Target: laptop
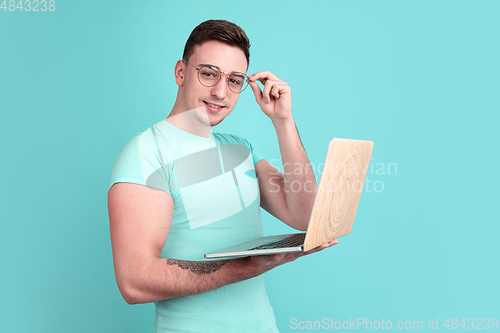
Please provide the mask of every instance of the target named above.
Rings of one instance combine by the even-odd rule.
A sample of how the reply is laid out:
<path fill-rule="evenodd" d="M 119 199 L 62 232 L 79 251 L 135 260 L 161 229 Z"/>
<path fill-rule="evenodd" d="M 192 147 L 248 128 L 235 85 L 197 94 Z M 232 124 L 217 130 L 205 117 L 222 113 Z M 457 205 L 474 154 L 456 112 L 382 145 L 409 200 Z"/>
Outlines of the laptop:
<path fill-rule="evenodd" d="M 332 138 L 329 143 L 314 203 L 306 233 L 296 233 L 261 237 L 253 240 L 215 251 L 204 255 L 208 259 L 231 258 L 282 253 L 290 253 L 310 250 L 326 242 L 345 236 L 351 232 L 372 153 L 374 142 L 372 141 Z"/>

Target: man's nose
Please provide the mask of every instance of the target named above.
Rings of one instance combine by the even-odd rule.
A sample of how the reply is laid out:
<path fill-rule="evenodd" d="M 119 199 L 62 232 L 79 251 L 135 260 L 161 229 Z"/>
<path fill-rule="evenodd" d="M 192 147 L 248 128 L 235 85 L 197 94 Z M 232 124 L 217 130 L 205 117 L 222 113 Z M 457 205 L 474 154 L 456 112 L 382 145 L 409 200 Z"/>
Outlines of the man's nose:
<path fill-rule="evenodd" d="M 227 75 L 223 74 L 219 81 L 212 89 L 212 95 L 216 96 L 219 99 L 224 99 L 226 96 L 228 87 L 227 78 L 228 80 Z"/>

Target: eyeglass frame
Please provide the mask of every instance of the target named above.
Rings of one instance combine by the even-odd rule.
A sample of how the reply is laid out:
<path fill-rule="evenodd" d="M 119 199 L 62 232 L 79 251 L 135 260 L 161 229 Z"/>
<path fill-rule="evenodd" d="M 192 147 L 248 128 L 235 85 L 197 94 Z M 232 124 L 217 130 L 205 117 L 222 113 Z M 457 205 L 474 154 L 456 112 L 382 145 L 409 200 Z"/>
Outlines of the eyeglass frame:
<path fill-rule="evenodd" d="M 236 73 L 244 75 L 245 78 L 244 81 L 248 81 L 248 77 L 245 73 L 239 72 L 235 72 L 229 73 L 221 71 L 217 66 L 211 65 L 204 65 L 199 68 L 191 64 L 186 60 L 182 58 L 182 62 L 183 61 L 195 68 L 198 72 L 197 71 L 198 80 L 203 86 L 208 87 L 212 87 L 218 84 L 221 78 L 222 78 L 222 74 L 227 74 L 229 79 L 231 75 Z M 200 72 L 201 67 L 210 67 L 210 68 L 218 70 L 221 74 L 215 84 L 211 86 L 207 86 L 202 83 L 200 79 L 199 70 Z M 248 86 L 248 84 L 245 85 L 244 89 L 238 92 L 234 92 L 230 87 L 229 85 L 229 81 L 227 81 L 227 85 L 230 91 L 234 93 L 240 93 L 244 91 Z"/>

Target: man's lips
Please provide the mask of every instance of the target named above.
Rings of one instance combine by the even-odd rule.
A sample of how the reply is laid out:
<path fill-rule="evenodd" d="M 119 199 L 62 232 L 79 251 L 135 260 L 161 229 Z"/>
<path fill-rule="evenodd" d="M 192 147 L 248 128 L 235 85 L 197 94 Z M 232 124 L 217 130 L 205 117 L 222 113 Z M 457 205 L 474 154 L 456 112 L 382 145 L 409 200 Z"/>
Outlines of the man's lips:
<path fill-rule="evenodd" d="M 218 104 L 213 103 L 209 103 L 205 101 L 203 101 L 207 110 L 214 113 L 218 113 L 219 112 L 225 108 L 226 107 Z"/>
<path fill-rule="evenodd" d="M 204 101 L 203 102 L 205 103 L 215 107 L 224 107 L 226 106 L 222 105 L 215 103 Z"/>

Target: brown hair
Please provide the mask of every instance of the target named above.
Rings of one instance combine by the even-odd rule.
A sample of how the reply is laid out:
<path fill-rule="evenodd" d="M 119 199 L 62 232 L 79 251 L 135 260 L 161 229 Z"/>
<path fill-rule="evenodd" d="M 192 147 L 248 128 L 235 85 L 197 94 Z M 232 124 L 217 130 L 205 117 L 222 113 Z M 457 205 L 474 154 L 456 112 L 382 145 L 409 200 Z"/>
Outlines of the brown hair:
<path fill-rule="evenodd" d="M 183 56 L 184 61 L 188 59 L 194 51 L 194 47 L 208 40 L 216 40 L 229 45 L 238 47 L 245 53 L 248 65 L 249 63 L 250 52 L 249 54 L 250 43 L 248 38 L 243 30 L 237 25 L 231 22 L 224 20 L 208 20 L 198 25 L 191 33 L 185 45 Z"/>

